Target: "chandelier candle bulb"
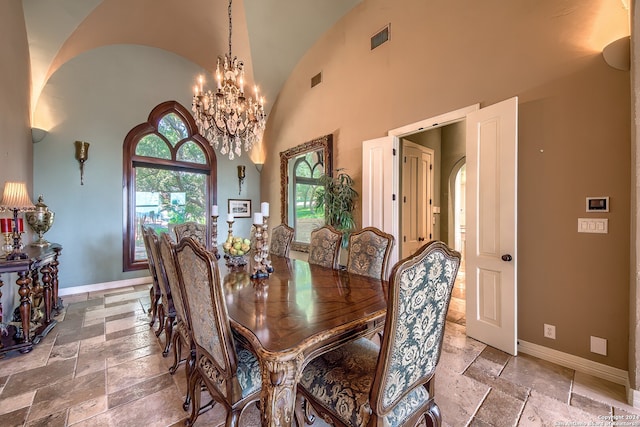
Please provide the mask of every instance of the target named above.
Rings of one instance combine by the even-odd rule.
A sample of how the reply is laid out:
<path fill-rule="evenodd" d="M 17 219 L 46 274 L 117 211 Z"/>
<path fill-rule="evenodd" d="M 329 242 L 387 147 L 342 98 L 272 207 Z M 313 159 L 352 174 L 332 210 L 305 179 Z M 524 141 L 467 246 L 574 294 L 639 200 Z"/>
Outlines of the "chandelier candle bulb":
<path fill-rule="evenodd" d="M 265 217 L 269 217 L 269 203 L 267 202 L 262 202 L 261 207 L 261 211 L 263 216 Z"/>
<path fill-rule="evenodd" d="M 212 208 L 212 216 L 217 216 L 215 217 L 219 216 L 219 212 L 218 207 L 217 205 L 213 205 Z"/>
<path fill-rule="evenodd" d="M 227 222 L 234 222 L 234 215 L 232 213 L 228 213 L 227 220 Z"/>

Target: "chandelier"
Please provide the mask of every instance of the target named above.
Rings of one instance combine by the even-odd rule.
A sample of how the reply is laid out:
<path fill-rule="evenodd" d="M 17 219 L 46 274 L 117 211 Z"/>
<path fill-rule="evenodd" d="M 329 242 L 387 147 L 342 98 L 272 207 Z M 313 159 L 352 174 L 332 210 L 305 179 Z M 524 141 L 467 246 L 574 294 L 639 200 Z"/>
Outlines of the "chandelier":
<path fill-rule="evenodd" d="M 230 0 L 228 8 L 229 26 L 229 51 L 223 58 L 218 57 L 215 75 L 217 86 L 215 92 L 203 90 L 203 76 L 198 77 L 198 83 L 195 87 L 192 105 L 193 114 L 200 133 L 223 155 L 228 155 L 230 160 L 234 159 L 235 155 L 241 156 L 243 146 L 245 151 L 250 151 L 255 143 L 260 142 L 266 123 L 266 115 L 264 109 L 264 98 L 258 96 L 258 87 L 254 86 L 254 98 L 245 95 L 244 63 L 237 58 L 232 56 L 232 23 L 231 14 L 232 0 Z"/>

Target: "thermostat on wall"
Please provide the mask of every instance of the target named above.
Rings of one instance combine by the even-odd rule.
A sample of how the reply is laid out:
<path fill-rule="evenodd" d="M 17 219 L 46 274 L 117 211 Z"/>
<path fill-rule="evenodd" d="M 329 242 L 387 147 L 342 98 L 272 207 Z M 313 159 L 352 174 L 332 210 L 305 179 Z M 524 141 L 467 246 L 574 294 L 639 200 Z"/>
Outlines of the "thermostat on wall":
<path fill-rule="evenodd" d="M 586 197 L 586 212 L 609 212 L 609 197 Z"/>

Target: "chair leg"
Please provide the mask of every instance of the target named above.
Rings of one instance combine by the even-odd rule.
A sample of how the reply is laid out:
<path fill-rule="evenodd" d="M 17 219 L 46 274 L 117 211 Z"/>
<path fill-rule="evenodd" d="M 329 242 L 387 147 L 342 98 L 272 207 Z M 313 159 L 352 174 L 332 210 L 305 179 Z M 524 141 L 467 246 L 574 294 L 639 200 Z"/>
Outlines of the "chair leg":
<path fill-rule="evenodd" d="M 150 289 L 150 299 L 151 305 L 149 309 L 149 313 L 151 313 L 152 317 L 149 324 L 151 326 L 153 326 L 157 318 L 158 304 L 161 296 L 159 292 L 156 292 L 153 285 Z"/>
<path fill-rule="evenodd" d="M 427 427 L 441 427 L 441 416 L 440 411 L 438 405 L 433 401 L 432 404 L 428 411 L 425 414 L 426 423 Z"/>
<path fill-rule="evenodd" d="M 165 328 L 164 326 L 165 334 L 165 348 L 163 352 L 163 357 L 167 357 L 169 353 L 172 342 L 173 325 L 175 321 L 175 316 L 168 316 L 165 322 Z"/>
<path fill-rule="evenodd" d="M 240 418 L 240 411 L 237 411 L 229 410 L 227 414 L 226 420 L 225 427 L 237 427 L 239 418 Z"/>
<path fill-rule="evenodd" d="M 174 361 L 173 365 L 169 368 L 169 372 L 172 376 L 176 371 L 181 361 L 182 345 L 182 341 L 180 338 L 180 333 L 175 333 L 172 338 L 172 343 L 173 349 Z M 188 368 L 187 371 L 188 373 Z"/>
<path fill-rule="evenodd" d="M 191 404 L 191 415 L 188 420 L 184 421 L 186 426 L 192 426 L 198 418 L 201 398 L 201 387 L 199 387 L 201 381 L 199 372 L 195 370 L 190 377 L 188 389 L 192 397 L 193 401 Z M 183 404 L 183 409 L 187 410 L 188 406 L 185 408 Z"/>
<path fill-rule="evenodd" d="M 186 363 L 185 370 L 188 385 L 187 389 L 187 393 L 185 397 L 185 401 L 183 404 L 183 409 L 186 411 L 191 403 L 192 394 L 191 385 L 191 380 L 192 376 L 196 374 L 195 365 L 195 349 L 191 348 L 189 356 Z"/>
<path fill-rule="evenodd" d="M 156 337 L 158 337 L 162 333 L 164 329 L 165 317 L 164 305 L 163 304 L 159 304 L 157 310 L 158 314 L 158 318 L 159 324 L 157 329 L 155 332 Z"/>

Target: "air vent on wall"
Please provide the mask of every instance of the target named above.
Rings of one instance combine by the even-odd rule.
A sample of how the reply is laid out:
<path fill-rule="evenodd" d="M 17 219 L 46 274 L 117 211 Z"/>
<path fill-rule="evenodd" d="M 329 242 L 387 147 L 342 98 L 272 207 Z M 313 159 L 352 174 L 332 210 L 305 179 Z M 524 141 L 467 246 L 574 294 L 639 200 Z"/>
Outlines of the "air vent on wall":
<path fill-rule="evenodd" d="M 311 78 L 311 87 L 314 88 L 312 87 L 316 86 L 322 82 L 322 73 L 320 72 Z"/>
<path fill-rule="evenodd" d="M 371 37 L 371 50 L 372 50 L 381 45 L 389 40 L 390 34 L 390 24 L 388 24 L 388 25 Z"/>

